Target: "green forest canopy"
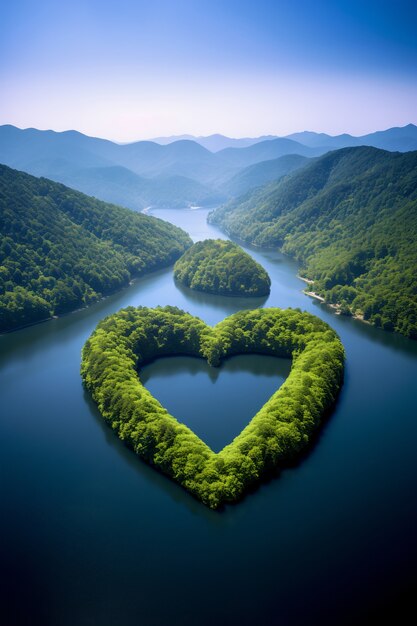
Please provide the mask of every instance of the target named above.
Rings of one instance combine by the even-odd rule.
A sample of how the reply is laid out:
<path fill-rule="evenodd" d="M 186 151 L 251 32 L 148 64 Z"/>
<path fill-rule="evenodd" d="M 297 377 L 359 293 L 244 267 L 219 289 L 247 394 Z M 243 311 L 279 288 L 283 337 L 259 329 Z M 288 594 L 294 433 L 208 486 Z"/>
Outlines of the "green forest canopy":
<path fill-rule="evenodd" d="M 357 147 L 333 151 L 315 160 L 282 181 L 257 189 L 222 207 L 210 214 L 209 221 L 218 225 L 226 232 L 256 245 L 280 248 L 300 261 L 303 274 L 314 281 L 312 289 L 330 303 L 337 303 L 343 313 L 362 315 L 370 323 L 388 330 L 395 330 L 411 338 L 417 339 L 417 152 L 391 153 L 369 147 Z"/>
<path fill-rule="evenodd" d="M 208 506 L 216 508 L 226 501 L 237 501 L 248 488 L 256 483 L 271 469 L 285 466 L 307 448 L 313 433 L 333 406 L 343 379 L 344 355 L 343 347 L 335 332 L 319 318 L 299 310 L 271 308 L 241 311 L 227 318 L 212 328 L 199 319 L 175 307 L 166 306 L 154 309 L 128 307 L 101 321 L 83 348 L 81 373 L 85 384 L 105 419 L 123 441 L 144 459 L 178 482 Z M 146 362 L 166 355 L 188 355 L 204 358 L 214 367 L 223 359 L 238 353 L 260 353 L 292 358 L 292 368 L 289 376 L 238 436 L 217 455 L 186 426 L 172 417 L 141 383 L 138 372 Z"/>
<path fill-rule="evenodd" d="M 269 294 L 271 281 L 265 269 L 238 245 L 230 241 L 209 239 L 195 244 L 175 263 L 174 270 L 175 279 L 192 289 L 200 291 L 223 295 L 265 296 Z"/>
<path fill-rule="evenodd" d="M 39 179 L 24 173 L 0 165 L 0 331 L 6 331 L 84 306 L 129 283 L 130 279 L 156 268 L 172 264 L 192 243 L 188 235 L 179 228 L 155 218 L 142 215 L 126 209 L 100 201 L 43 178 Z"/>

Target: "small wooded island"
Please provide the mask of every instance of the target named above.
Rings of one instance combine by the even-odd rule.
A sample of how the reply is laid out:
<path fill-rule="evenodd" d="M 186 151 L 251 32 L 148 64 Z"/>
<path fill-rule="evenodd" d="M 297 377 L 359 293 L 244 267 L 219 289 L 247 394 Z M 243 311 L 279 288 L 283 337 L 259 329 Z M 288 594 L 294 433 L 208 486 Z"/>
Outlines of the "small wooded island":
<path fill-rule="evenodd" d="M 299 310 L 271 308 L 241 311 L 230 316 L 213 327 L 208 326 L 201 320 L 175 307 L 167 306 L 154 309 L 127 307 L 101 321 L 83 348 L 81 373 L 85 385 L 92 395 L 103 417 L 123 441 L 146 461 L 175 480 L 205 504 L 215 509 L 223 503 L 238 501 L 247 490 L 273 469 L 285 467 L 306 449 L 314 432 L 333 406 L 343 380 L 344 349 L 336 333 L 323 320 Z M 216 454 L 189 428 L 175 419 L 141 383 L 140 370 L 144 364 L 159 357 L 171 355 L 188 355 L 206 359 L 210 365 L 217 366 L 227 357 L 245 352 L 292 358 L 291 372 L 282 386 L 277 390 L 233 441 Z"/>
<path fill-rule="evenodd" d="M 219 239 L 215 240 L 209 239 L 196 243 L 179 258 L 174 267 L 174 278 L 185 286 L 195 290 L 219 295 L 261 297 L 269 294 L 271 282 L 266 270 L 238 245 L 233 242 Z"/>

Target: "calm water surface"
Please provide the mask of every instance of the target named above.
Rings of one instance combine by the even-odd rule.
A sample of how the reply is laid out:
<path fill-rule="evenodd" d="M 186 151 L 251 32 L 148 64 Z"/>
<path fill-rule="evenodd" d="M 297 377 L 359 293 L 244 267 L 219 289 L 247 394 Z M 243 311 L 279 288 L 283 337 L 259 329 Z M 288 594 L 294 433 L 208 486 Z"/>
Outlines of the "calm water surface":
<path fill-rule="evenodd" d="M 0 561 L 1 565 L 0 623 L 52 626 L 188 626 L 269 624 L 290 625 L 369 623 L 370 616 L 391 610 L 397 602 L 409 603 L 416 586 L 417 557 L 416 454 L 417 426 L 417 342 L 379 331 L 355 321 L 333 315 L 325 307 L 303 295 L 296 264 L 275 251 L 248 250 L 268 270 L 273 284 L 268 300 L 229 299 L 190 292 L 173 284 L 172 270 L 160 271 L 90 308 L 56 320 L 0 337 L 1 459 Z M 177 486 L 141 462 L 107 429 L 82 387 L 79 374 L 81 347 L 100 319 L 124 306 L 174 304 L 213 324 L 239 309 L 257 306 L 301 307 L 320 316 L 338 330 L 347 352 L 346 381 L 337 406 L 307 458 L 257 490 L 237 506 L 229 506 L 221 513 L 210 511 Z M 186 359 L 173 367 L 169 359 L 153 363 L 142 375 L 174 404 L 184 420 L 219 448 L 240 430 L 241 405 L 233 410 L 238 389 L 247 393 L 248 414 L 272 391 L 286 377 L 285 363 L 228 361 L 212 380 L 204 362 Z M 207 210 L 157 211 L 153 214 L 182 226 L 195 240 L 222 235 L 205 223 Z M 195 406 L 184 401 L 186 388 L 203 397 L 206 417 L 195 424 Z M 226 403 L 227 416 L 217 408 Z"/>
<path fill-rule="evenodd" d="M 235 438 L 289 375 L 291 360 L 269 356 L 251 355 L 238 355 L 230 358 L 223 362 L 219 368 L 210 367 L 204 360 L 190 357 L 174 357 L 158 359 L 141 369 L 140 378 L 149 391 L 165 406 L 172 415 L 187 425 L 217 453 Z"/>

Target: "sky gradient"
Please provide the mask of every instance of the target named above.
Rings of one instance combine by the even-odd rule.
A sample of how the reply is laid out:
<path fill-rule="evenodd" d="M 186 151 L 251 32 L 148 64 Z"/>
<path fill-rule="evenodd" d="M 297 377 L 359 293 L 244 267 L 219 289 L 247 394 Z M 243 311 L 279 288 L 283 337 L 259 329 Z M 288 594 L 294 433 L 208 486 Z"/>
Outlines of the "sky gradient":
<path fill-rule="evenodd" d="M 410 1 L 298 0 L 153 0 L 83 1 L 16 0 L 0 9 L 0 124 L 58 130 L 75 129 L 88 134 L 120 141 L 129 141 L 156 136 L 187 133 L 205 135 L 218 132 L 231 136 L 283 135 L 307 129 L 334 134 L 345 132 L 357 135 L 394 126 L 417 123 L 417 7 Z"/>

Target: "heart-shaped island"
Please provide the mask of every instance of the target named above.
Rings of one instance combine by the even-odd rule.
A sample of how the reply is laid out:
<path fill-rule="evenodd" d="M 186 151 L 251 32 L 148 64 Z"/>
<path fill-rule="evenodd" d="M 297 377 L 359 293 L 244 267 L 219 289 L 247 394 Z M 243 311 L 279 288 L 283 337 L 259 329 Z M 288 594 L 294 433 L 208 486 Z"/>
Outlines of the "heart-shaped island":
<path fill-rule="evenodd" d="M 286 466 L 306 448 L 314 431 L 334 404 L 343 379 L 344 351 L 337 334 L 324 322 L 313 315 L 296 310 L 272 308 L 240 311 L 211 328 L 201 320 L 175 307 L 166 306 L 153 309 L 128 307 L 101 321 L 83 348 L 81 371 L 84 383 L 91 393 L 102 415 L 125 443 L 144 459 L 175 480 L 211 508 L 218 508 L 222 503 L 238 501 L 247 488 L 260 480 L 270 470 Z M 151 360 L 167 355 L 189 355 L 207 359 L 210 366 L 218 366 L 222 360 L 233 354 L 258 353 L 292 358 L 292 367 L 288 378 L 233 441 L 216 454 L 189 428 L 175 419 L 150 393 L 140 382 L 140 368 Z"/>

